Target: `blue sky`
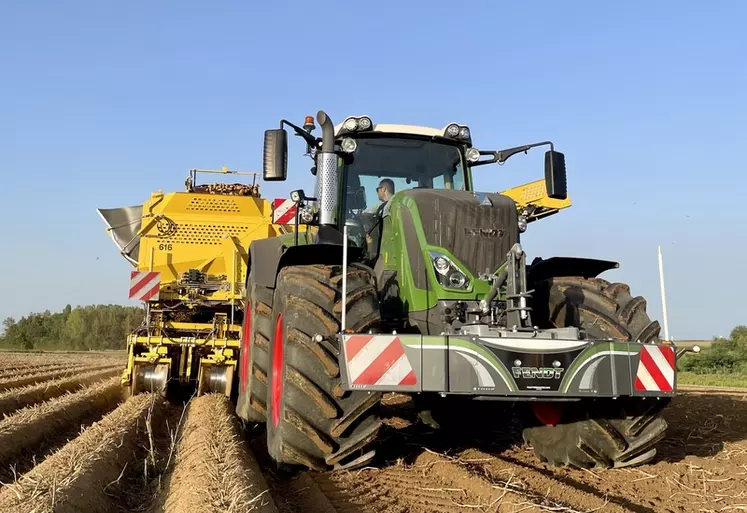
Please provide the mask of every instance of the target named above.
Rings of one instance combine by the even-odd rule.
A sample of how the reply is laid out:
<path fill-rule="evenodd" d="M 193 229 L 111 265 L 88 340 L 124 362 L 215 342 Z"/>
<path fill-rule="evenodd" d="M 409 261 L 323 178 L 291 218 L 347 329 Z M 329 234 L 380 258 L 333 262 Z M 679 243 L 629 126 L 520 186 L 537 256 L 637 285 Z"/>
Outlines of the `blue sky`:
<path fill-rule="evenodd" d="M 530 227 L 523 239 L 529 256 L 575 255 L 619 260 L 621 268 L 604 276 L 631 284 L 634 293 L 648 298 L 650 314 L 660 319 L 656 247 L 663 245 L 671 335 L 679 339 L 726 335 L 735 324 L 747 324 L 747 289 L 744 193 L 747 188 L 744 142 L 747 135 L 747 38 L 744 34 L 747 4 L 739 2 L 445 2 L 441 1 L 315 2 L 110 2 L 74 0 L 0 3 L 0 153 L 3 293 L 0 297 L 0 318 L 72 304 L 126 303 L 129 266 L 118 254 L 96 212 L 96 208 L 139 204 L 155 189 L 181 190 L 189 167 L 260 170 L 263 129 L 275 127 L 281 117 L 297 120 L 322 108 L 337 122 L 349 115 L 366 113 L 376 121 L 441 127 L 452 120 L 470 125 L 476 146 L 497 149 L 551 138 L 566 156 L 573 207 Z M 476 171 L 477 188 L 492 192 L 541 177 L 542 150 L 514 158 L 503 167 L 487 166 Z M 298 143 L 291 146 L 290 166 L 293 183 L 262 184 L 264 197 L 284 196 L 299 183 L 312 191 L 308 163 Z"/>

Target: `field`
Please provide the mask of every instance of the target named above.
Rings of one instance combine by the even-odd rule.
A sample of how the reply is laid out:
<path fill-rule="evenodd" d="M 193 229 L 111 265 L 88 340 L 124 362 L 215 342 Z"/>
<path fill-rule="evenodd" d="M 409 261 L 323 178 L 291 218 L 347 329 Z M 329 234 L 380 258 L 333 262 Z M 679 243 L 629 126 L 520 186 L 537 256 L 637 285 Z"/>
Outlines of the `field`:
<path fill-rule="evenodd" d="M 518 426 L 510 421 L 510 412 L 493 410 L 461 413 L 462 429 L 454 431 L 420 422 L 408 396 L 388 394 L 382 404 L 382 415 L 385 425 L 374 467 L 351 471 L 291 472 L 277 469 L 267 460 L 262 429 L 242 430 L 226 398 L 210 395 L 191 400 L 186 406 L 170 404 L 147 393 L 124 400 L 119 387 L 119 374 L 125 358 L 122 353 L 0 353 L 0 484 L 0 512 L 248 512 L 311 513 L 398 512 L 582 512 L 601 511 L 642 513 L 747 511 L 747 390 L 706 387 L 686 387 L 665 412 L 671 427 L 654 463 L 637 468 L 596 471 L 551 468 L 539 462 L 521 441 Z"/>

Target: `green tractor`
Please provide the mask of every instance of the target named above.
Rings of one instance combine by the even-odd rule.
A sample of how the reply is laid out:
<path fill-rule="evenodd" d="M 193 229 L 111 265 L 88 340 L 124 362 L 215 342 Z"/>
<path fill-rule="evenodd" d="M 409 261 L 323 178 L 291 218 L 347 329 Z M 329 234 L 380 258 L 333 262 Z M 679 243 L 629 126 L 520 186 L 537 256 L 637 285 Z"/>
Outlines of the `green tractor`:
<path fill-rule="evenodd" d="M 529 222 L 558 210 L 545 206 L 567 202 L 565 159 L 548 141 L 500 151 L 482 151 L 472 146 L 469 127 L 452 123 L 441 129 L 373 123 L 369 116 L 350 117 L 336 127 L 322 110 L 317 115 L 322 137 L 313 136 L 315 118 L 307 117 L 303 128 L 283 120 L 279 128 L 264 132 L 264 180 L 286 180 L 288 140 L 284 124 L 305 140 L 317 182 L 313 197 L 293 190 L 296 230 L 279 237 L 253 241 L 250 246 L 237 414 L 247 422 L 266 422 L 268 452 L 277 463 L 320 470 L 361 466 L 370 463 L 381 424 L 377 407 L 384 392 L 412 393 L 417 403 L 448 404 L 452 418 L 468 401 L 507 401 L 526 406 L 533 420 L 523 426 L 523 436 L 542 461 L 585 467 L 624 467 L 651 461 L 668 425 L 660 414 L 676 392 L 675 346 L 659 339 L 659 324 L 648 317 L 644 298 L 632 295 L 628 286 L 597 277 L 618 263 L 584 258 L 536 258 L 528 265 L 519 241 Z M 536 146 L 546 146 L 541 201 L 514 201 L 517 195 L 475 192 L 472 171 L 479 166 L 498 163 Z"/>

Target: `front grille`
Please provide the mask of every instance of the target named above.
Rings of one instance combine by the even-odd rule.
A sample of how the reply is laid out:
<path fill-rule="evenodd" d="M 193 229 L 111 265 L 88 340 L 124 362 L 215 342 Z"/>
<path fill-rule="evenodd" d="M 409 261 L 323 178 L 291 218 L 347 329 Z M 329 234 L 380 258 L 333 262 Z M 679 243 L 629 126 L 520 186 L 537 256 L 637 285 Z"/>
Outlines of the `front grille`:
<path fill-rule="evenodd" d="M 515 203 L 510 198 L 497 194 L 484 194 L 493 205 L 485 205 L 470 192 L 462 191 L 422 189 L 414 189 L 402 193 L 415 200 L 428 244 L 446 249 L 451 253 L 476 276 L 487 271 L 493 271 L 504 261 L 509 250 L 518 240 L 517 213 Z"/>

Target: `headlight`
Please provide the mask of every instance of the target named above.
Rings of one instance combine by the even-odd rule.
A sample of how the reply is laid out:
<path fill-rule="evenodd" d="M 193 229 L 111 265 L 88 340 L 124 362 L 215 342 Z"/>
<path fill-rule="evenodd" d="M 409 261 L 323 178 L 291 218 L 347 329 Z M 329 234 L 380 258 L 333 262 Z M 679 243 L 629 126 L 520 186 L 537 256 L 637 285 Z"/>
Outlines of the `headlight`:
<path fill-rule="evenodd" d="M 480 157 L 480 153 L 478 149 L 473 147 L 466 149 L 465 156 L 468 162 L 473 163 L 478 161 Z"/>
<path fill-rule="evenodd" d="M 347 137 L 342 139 L 341 144 L 341 148 L 343 152 L 348 153 L 352 153 L 357 149 L 357 144 L 355 140 L 351 138 Z"/>
<path fill-rule="evenodd" d="M 470 131 L 469 131 L 468 127 L 461 127 L 459 131 L 459 137 L 463 139 L 469 139 L 470 135 Z"/>
<path fill-rule="evenodd" d="M 344 122 L 343 126 L 346 130 L 350 131 L 354 131 L 358 127 L 358 123 L 357 119 L 353 118 L 349 118 Z"/>
<path fill-rule="evenodd" d="M 446 258 L 441 256 L 437 256 L 437 257 L 433 259 L 434 266 L 439 273 L 443 274 L 447 272 L 450 266 L 449 262 Z"/>
<path fill-rule="evenodd" d="M 304 223 L 308 224 L 312 223 L 314 217 L 312 209 L 308 207 L 305 207 L 300 210 L 299 214 L 300 220 Z"/>
<path fill-rule="evenodd" d="M 442 286 L 446 288 L 463 290 L 468 288 L 470 284 L 469 280 L 464 272 L 450 259 L 446 256 L 436 251 L 429 251 L 430 255 L 437 279 Z"/>
<path fill-rule="evenodd" d="M 459 134 L 460 127 L 456 124 L 452 124 L 447 127 L 446 131 L 446 135 L 450 137 L 457 137 Z"/>
<path fill-rule="evenodd" d="M 372 125 L 370 118 L 366 117 L 361 117 L 358 121 L 358 126 L 360 130 L 368 130 Z"/>
<path fill-rule="evenodd" d="M 519 216 L 518 219 L 518 228 L 520 233 L 522 233 L 526 231 L 528 224 L 527 225 L 527 220 L 525 216 Z"/>
<path fill-rule="evenodd" d="M 449 282 L 451 288 L 459 289 L 464 288 L 466 281 L 466 276 L 459 271 L 455 271 L 450 274 L 448 278 Z"/>

